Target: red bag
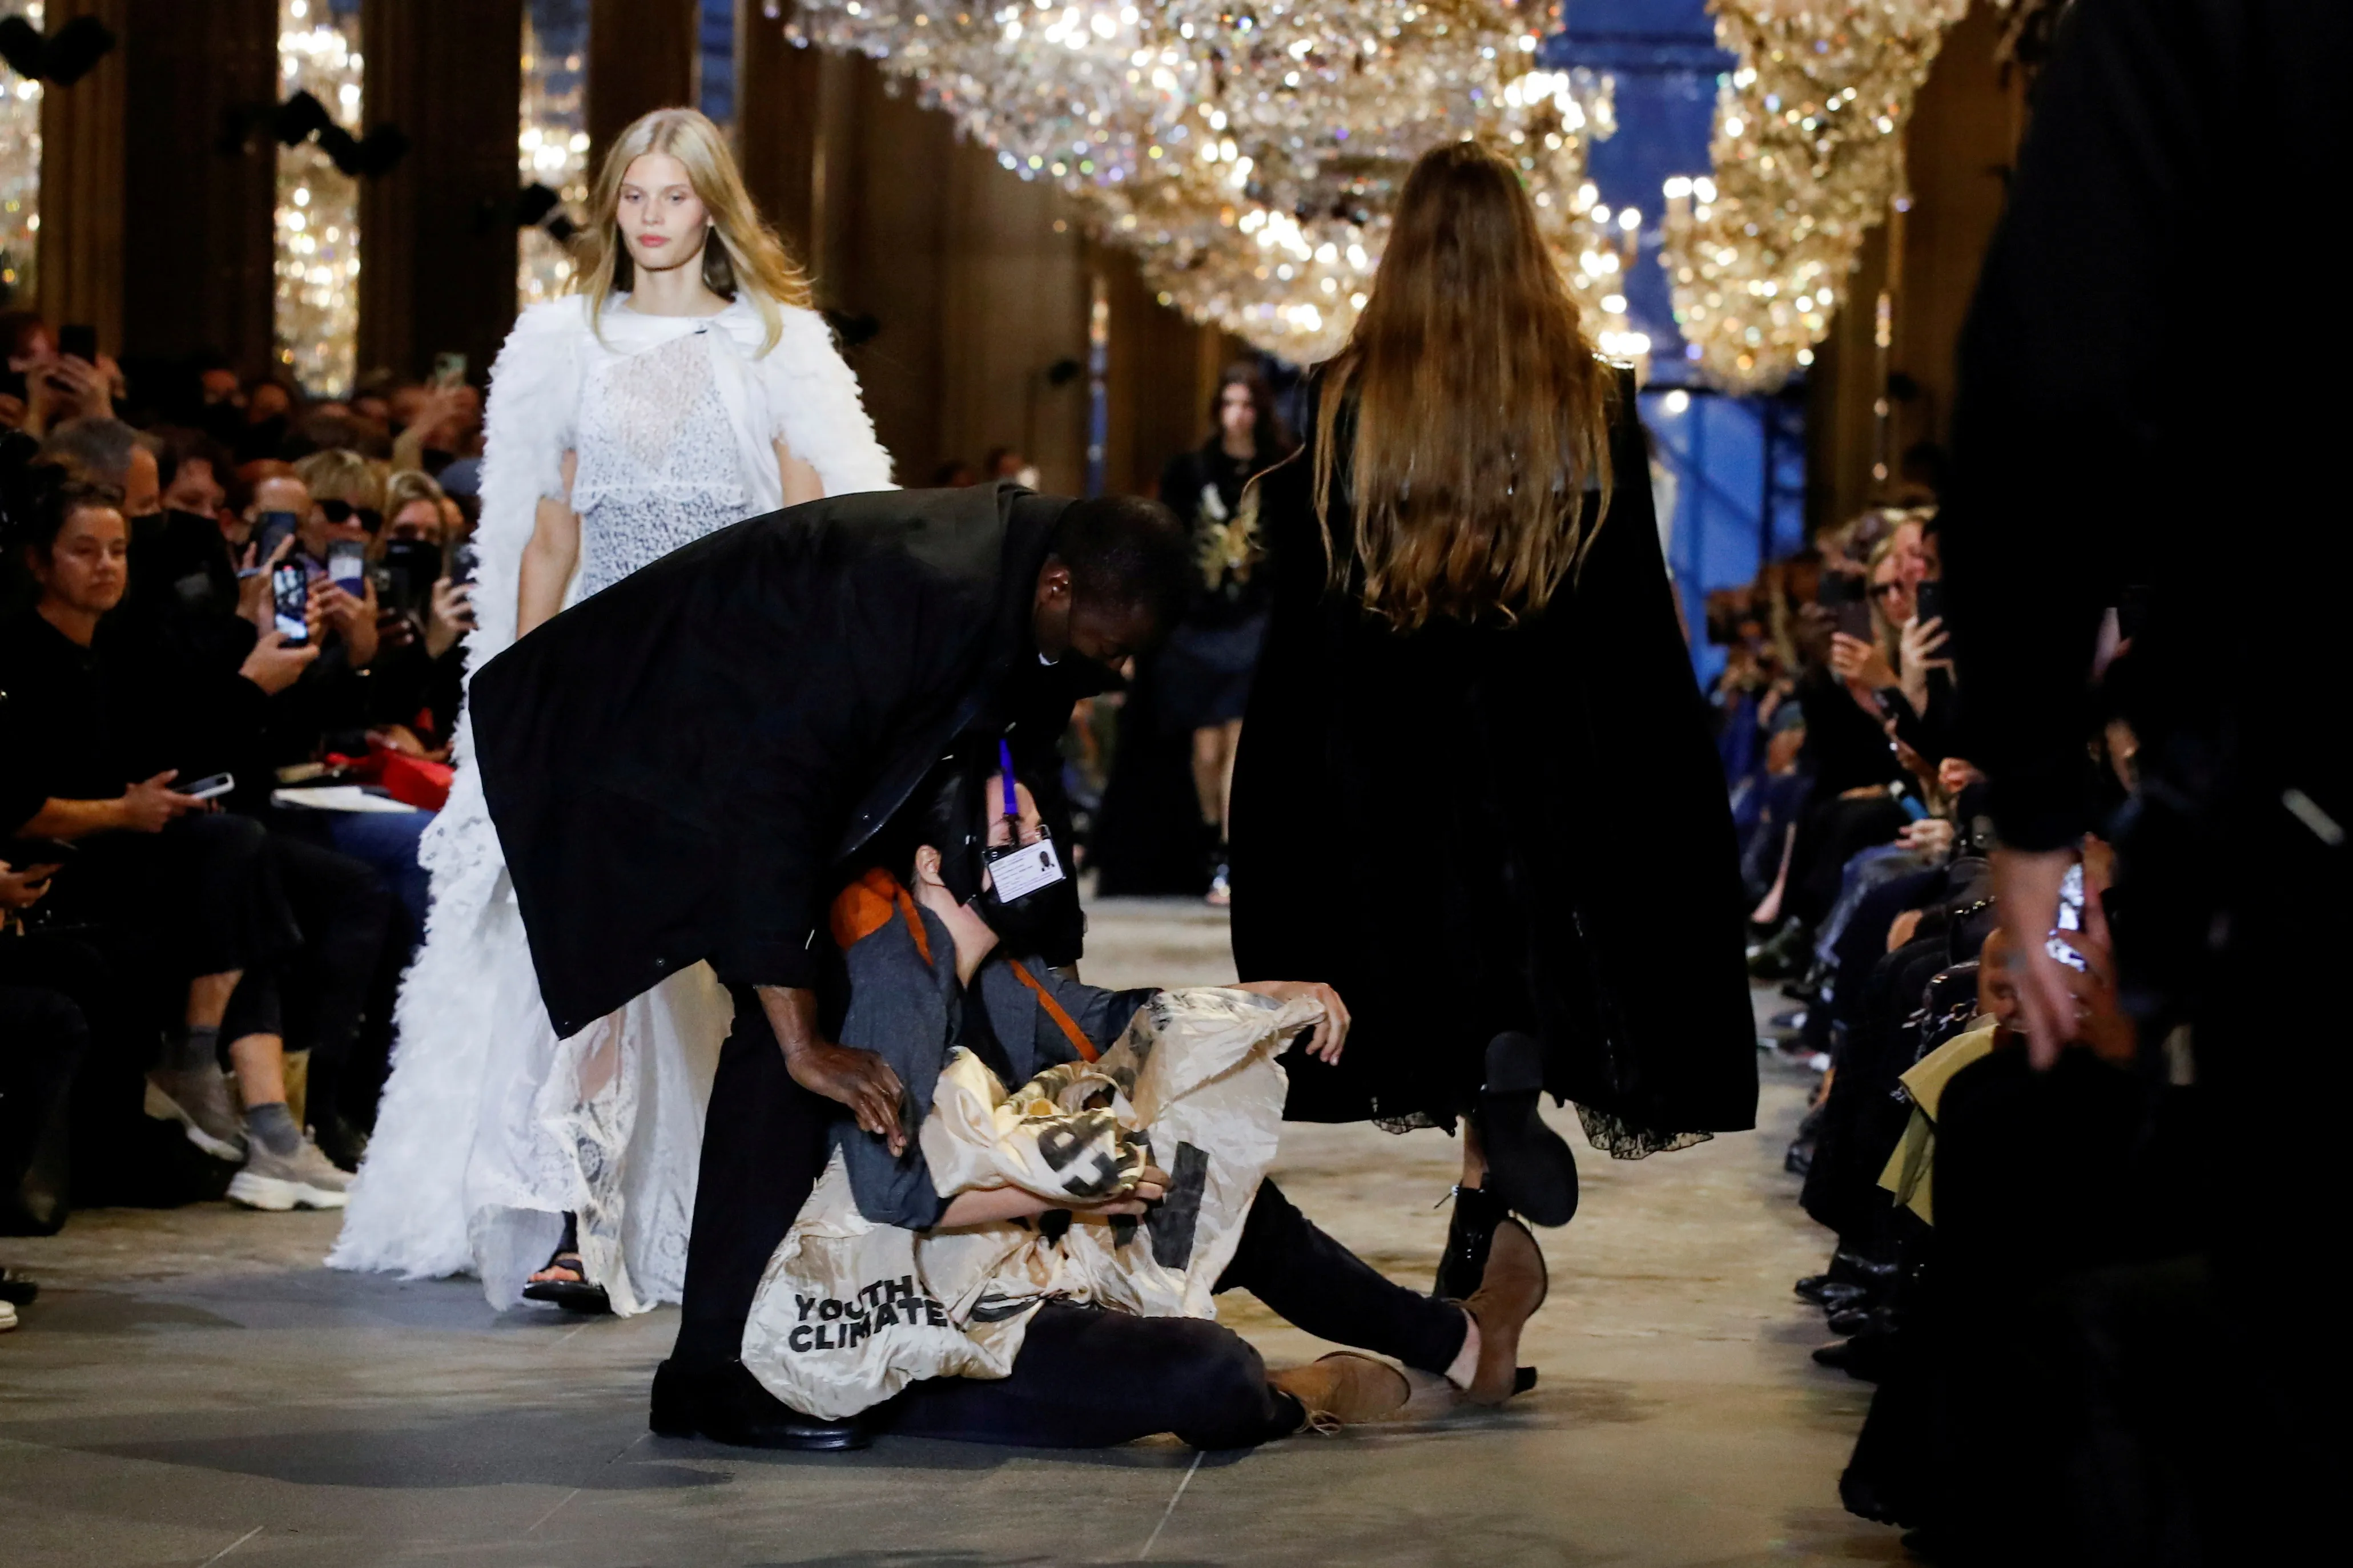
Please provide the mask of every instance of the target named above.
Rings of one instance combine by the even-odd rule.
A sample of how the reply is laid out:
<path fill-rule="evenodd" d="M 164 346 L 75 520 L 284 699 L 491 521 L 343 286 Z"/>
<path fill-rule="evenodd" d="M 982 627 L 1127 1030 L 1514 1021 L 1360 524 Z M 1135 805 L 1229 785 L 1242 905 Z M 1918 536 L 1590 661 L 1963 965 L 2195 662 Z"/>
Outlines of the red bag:
<path fill-rule="evenodd" d="M 375 754 L 382 760 L 382 773 L 378 783 L 393 799 L 436 813 L 446 804 L 455 774 L 452 766 L 398 752 L 380 751 Z"/>

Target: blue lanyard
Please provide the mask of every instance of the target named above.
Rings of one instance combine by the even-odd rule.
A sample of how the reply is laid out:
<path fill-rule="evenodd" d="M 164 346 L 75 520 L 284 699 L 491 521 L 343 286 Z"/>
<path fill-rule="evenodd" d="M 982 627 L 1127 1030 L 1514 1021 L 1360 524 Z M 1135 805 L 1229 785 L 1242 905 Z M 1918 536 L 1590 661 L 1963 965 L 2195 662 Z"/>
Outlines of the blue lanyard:
<path fill-rule="evenodd" d="M 1004 816 L 1018 824 L 1018 813 L 1013 763 L 1008 741 L 1000 737 L 999 752 L 1004 800 Z"/>

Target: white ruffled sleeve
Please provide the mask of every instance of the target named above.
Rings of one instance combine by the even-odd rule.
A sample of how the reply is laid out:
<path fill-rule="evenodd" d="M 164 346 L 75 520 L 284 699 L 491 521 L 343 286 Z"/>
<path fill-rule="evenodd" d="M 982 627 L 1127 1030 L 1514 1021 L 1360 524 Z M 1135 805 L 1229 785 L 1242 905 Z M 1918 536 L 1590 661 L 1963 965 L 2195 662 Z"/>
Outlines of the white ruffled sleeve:
<path fill-rule="evenodd" d="M 824 319 L 815 310 L 785 307 L 781 336 L 776 347 L 755 363 L 771 424 L 770 439 L 783 442 L 792 455 L 816 468 L 828 496 L 893 489 L 891 457 L 876 437 L 856 376 L 839 353 Z"/>
<path fill-rule="evenodd" d="M 475 538 L 481 556 L 474 604 L 478 629 L 468 637 L 470 668 L 477 668 L 513 640 L 520 560 L 533 531 L 541 498 L 564 498 L 563 457 L 574 446 L 580 397 L 581 350 L 587 334 L 585 300 L 570 296 L 533 306 L 522 314 L 492 365 L 485 417 L 485 444 L 480 489 L 481 513 Z"/>

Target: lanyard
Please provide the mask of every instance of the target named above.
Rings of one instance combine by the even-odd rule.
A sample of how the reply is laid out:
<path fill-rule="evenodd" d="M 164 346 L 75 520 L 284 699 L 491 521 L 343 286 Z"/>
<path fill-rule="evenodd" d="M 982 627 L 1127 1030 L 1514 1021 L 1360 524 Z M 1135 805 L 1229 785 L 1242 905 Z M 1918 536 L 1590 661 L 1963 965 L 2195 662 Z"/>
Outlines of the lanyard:
<path fill-rule="evenodd" d="M 1013 763 L 1008 740 L 1000 738 L 998 744 L 1004 802 L 1004 815 L 1009 820 L 1018 824 L 1018 813 Z M 1018 842 L 1018 829 L 1015 837 Z"/>

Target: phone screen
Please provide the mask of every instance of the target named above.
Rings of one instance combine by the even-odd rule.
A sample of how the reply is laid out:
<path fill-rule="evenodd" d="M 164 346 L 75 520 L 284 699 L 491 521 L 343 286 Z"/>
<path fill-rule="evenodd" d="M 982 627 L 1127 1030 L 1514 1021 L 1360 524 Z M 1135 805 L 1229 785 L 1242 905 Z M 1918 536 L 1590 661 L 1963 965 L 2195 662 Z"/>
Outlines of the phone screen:
<path fill-rule="evenodd" d="M 94 326 L 85 323 L 65 323 L 58 329 L 58 348 L 61 355 L 79 358 L 87 362 L 94 363 L 98 357 L 97 336 Z"/>
<path fill-rule="evenodd" d="M 364 546 L 352 541 L 339 541 L 330 545 L 327 559 L 328 575 L 340 587 L 355 597 L 364 597 L 366 574 Z"/>
<path fill-rule="evenodd" d="M 479 565 L 479 550 L 471 541 L 458 543 L 452 550 L 448 574 L 452 582 L 458 584 L 470 584 L 476 580 Z"/>
<path fill-rule="evenodd" d="M 288 646 L 306 646 L 309 640 L 307 620 L 308 583 L 305 572 L 299 563 L 283 563 L 274 569 L 272 579 L 274 625 Z"/>

